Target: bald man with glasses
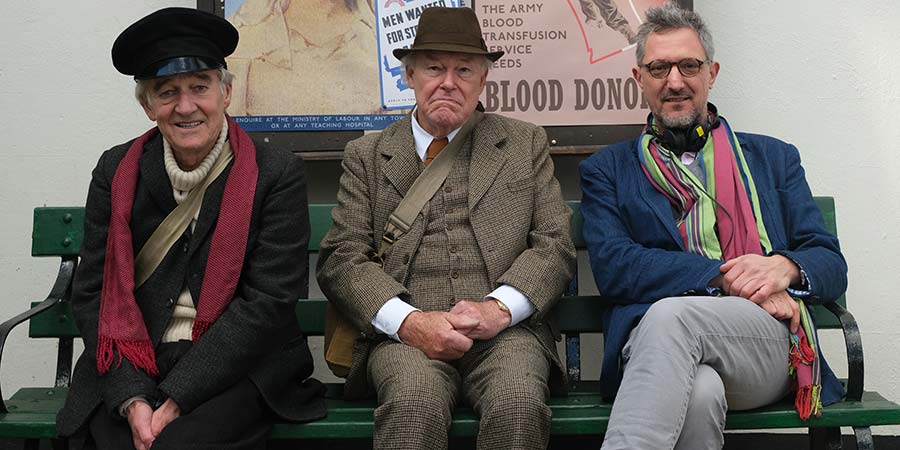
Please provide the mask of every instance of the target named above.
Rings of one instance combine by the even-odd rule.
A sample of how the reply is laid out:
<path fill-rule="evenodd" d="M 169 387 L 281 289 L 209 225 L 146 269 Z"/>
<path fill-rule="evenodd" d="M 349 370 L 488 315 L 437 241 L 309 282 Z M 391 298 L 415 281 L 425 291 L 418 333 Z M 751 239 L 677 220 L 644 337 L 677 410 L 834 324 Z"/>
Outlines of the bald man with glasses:
<path fill-rule="evenodd" d="M 644 132 L 636 139 L 605 148 L 581 163 L 583 230 L 598 287 L 610 305 L 603 314 L 605 345 L 600 382 L 604 396 L 615 398 L 603 449 L 722 449 L 726 411 L 756 408 L 792 395 L 801 420 L 820 414 L 820 407 L 841 400 L 842 387 L 824 361 L 805 304 L 835 301 L 845 290 L 847 267 L 836 238 L 825 230 L 823 220 L 814 202 L 795 146 L 770 137 L 735 132 L 707 99 L 721 67 L 715 60 L 711 35 L 699 15 L 670 4 L 649 11 L 637 35 L 637 66 L 632 70 L 651 109 Z"/>

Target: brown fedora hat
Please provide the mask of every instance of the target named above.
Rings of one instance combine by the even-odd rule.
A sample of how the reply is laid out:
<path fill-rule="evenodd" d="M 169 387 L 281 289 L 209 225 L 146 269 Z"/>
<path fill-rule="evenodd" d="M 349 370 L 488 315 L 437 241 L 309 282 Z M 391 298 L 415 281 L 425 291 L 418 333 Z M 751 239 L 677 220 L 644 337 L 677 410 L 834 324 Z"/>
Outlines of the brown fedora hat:
<path fill-rule="evenodd" d="M 474 10 L 467 7 L 454 8 L 446 7 L 431 7 L 423 11 L 418 22 L 417 32 L 412 48 L 401 48 L 393 50 L 393 54 L 398 60 L 414 51 L 441 51 L 485 55 L 492 63 L 504 55 L 503 51 L 489 52 L 481 35 L 481 30 Z"/>

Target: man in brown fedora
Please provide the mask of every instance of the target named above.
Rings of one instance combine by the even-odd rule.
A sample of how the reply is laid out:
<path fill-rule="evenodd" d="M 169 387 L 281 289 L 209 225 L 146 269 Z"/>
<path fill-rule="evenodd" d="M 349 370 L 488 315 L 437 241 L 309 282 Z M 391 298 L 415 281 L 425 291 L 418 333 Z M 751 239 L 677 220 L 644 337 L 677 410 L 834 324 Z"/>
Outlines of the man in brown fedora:
<path fill-rule="evenodd" d="M 393 51 L 403 63 L 405 76 L 417 99 L 413 113 L 383 130 L 347 144 L 333 227 L 322 243 L 317 280 L 330 300 L 362 333 L 356 342 L 345 394 L 351 397 L 377 392 L 374 444 L 375 448 L 446 448 L 453 407 L 461 403 L 471 406 L 480 417 L 478 448 L 546 448 L 549 431 L 548 387 L 562 386 L 564 375 L 546 316 L 573 275 L 575 251 L 569 237 L 569 211 L 563 202 L 543 129 L 532 124 L 482 112 L 478 101 L 490 67 L 504 52 L 488 52 L 473 9 L 432 7 L 422 13 L 413 47 Z M 393 217 L 406 214 L 398 206 L 405 197 L 422 196 L 418 181 L 432 178 L 438 166 L 450 167 L 405 224 L 392 229 Z"/>

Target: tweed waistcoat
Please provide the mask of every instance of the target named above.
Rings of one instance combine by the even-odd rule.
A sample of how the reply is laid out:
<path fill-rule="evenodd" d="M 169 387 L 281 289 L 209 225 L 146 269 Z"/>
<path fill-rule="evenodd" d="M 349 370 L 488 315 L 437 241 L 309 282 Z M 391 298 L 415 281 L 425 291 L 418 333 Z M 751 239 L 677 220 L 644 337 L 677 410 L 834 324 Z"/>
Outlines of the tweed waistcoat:
<path fill-rule="evenodd" d="M 448 311 L 457 300 L 479 300 L 493 289 L 469 219 L 468 198 L 469 148 L 464 148 L 459 154 L 444 183 L 423 210 L 426 223 L 424 233 L 417 251 L 411 260 L 407 288 L 410 292 L 413 305 L 426 311 Z"/>

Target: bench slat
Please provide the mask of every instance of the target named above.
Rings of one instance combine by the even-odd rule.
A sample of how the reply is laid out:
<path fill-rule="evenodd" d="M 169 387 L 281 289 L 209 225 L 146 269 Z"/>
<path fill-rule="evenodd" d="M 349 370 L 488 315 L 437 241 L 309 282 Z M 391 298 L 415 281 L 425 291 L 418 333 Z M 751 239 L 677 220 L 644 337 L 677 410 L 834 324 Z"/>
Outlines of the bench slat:
<path fill-rule="evenodd" d="M 601 311 L 606 304 L 600 296 L 579 296 L 577 297 L 564 297 L 559 301 L 565 306 L 557 309 L 556 314 L 560 332 L 565 333 L 597 333 L 601 328 Z M 36 338 L 80 337 L 72 315 L 70 303 L 66 302 L 61 302 L 44 312 L 34 317 L 29 323 L 29 337 Z M 306 335 L 324 335 L 325 325 L 325 311 L 327 304 L 327 300 L 321 299 L 302 299 L 298 301 L 295 311 L 300 327 Z M 38 305 L 35 301 L 32 306 Z"/>
<path fill-rule="evenodd" d="M 729 412 L 725 429 L 771 429 L 816 426 L 857 426 L 900 424 L 900 407 L 874 392 L 866 392 L 861 402 L 843 402 L 824 408 L 822 417 L 805 422 L 800 421 L 790 402 L 782 402 L 755 410 Z M 10 414 L 0 415 L 0 437 L 37 438 L 49 439 L 55 437 L 55 415 L 65 399 L 66 388 L 24 388 L 9 400 Z M 303 424 L 275 424 L 269 439 L 352 438 L 369 438 L 373 430 L 374 401 L 352 402 L 328 398 L 329 417 L 319 421 Z M 567 396 L 551 398 L 549 403 L 554 417 L 550 433 L 565 435 L 601 435 L 606 428 L 611 405 L 602 401 L 596 392 L 574 392 Z M 460 408 L 455 412 L 450 434 L 455 437 L 474 436 L 477 431 L 477 420 L 470 408 Z"/>

